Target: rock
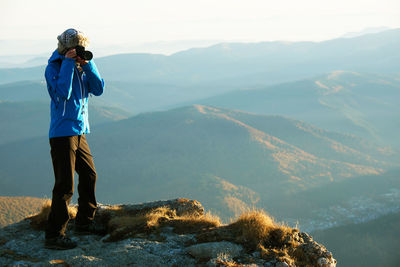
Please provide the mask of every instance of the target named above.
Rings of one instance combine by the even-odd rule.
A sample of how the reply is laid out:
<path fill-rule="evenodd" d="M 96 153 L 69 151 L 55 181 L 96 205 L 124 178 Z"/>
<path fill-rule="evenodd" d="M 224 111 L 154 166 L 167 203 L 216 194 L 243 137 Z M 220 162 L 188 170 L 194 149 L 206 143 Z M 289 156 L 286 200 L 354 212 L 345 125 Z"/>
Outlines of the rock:
<path fill-rule="evenodd" d="M 275 264 L 275 267 L 289 267 L 289 265 L 287 263 L 283 262 L 279 262 Z"/>
<path fill-rule="evenodd" d="M 336 267 L 336 261 L 334 258 L 333 261 L 330 260 L 324 257 L 322 257 L 317 260 L 317 262 L 318 266 L 321 267 Z"/>
<path fill-rule="evenodd" d="M 300 235 L 302 239 L 306 242 L 310 242 L 313 241 L 312 237 L 306 233 L 302 232 L 301 231 Z"/>
<path fill-rule="evenodd" d="M 178 199 L 159 201 L 150 202 L 138 204 L 134 204 L 108 205 L 99 205 L 97 211 L 96 216 L 100 217 L 109 215 L 116 211 L 121 212 L 127 215 L 134 215 L 147 212 L 157 208 L 165 207 L 175 211 L 177 216 L 188 215 L 199 216 L 204 214 L 204 209 L 200 202 L 190 199 L 178 198 Z"/>
<path fill-rule="evenodd" d="M 198 259 L 209 259 L 218 257 L 221 254 L 226 254 L 233 258 L 234 257 L 238 256 L 243 251 L 243 247 L 239 245 L 229 242 L 223 241 L 221 242 L 214 242 L 204 243 L 193 245 L 187 248 L 187 252 L 194 257 Z"/>
<path fill-rule="evenodd" d="M 306 234 L 303 237 L 303 238 L 305 242 L 298 247 L 298 253 L 301 253 L 303 256 L 303 258 L 312 263 L 317 263 L 319 267 L 320 266 L 332 267 L 336 266 L 336 260 L 332 257 L 332 253 L 328 251 L 327 250 L 323 245 L 319 244 L 312 239 L 311 237 Z"/>
<path fill-rule="evenodd" d="M 60 251 L 49 250 L 44 248 L 44 232 L 33 228 L 28 219 L 0 229 L 0 266 L 145 266 L 197 266 L 206 262 L 210 266 L 254 266 L 285 267 L 289 265 L 283 262 L 290 262 L 294 266 L 305 266 L 336 267 L 336 261 L 327 249 L 313 240 L 307 233 L 299 233 L 295 229 L 284 238 L 288 240 L 284 252 L 281 247 L 255 246 L 248 246 L 247 240 L 238 238 L 237 229 L 228 225 L 221 225 L 217 224 L 210 227 L 198 227 L 197 221 L 203 222 L 204 209 L 197 201 L 185 199 L 173 199 L 175 200 L 159 201 L 134 205 L 100 205 L 95 219 L 100 223 L 109 223 L 110 218 L 121 217 L 121 221 L 129 215 L 139 215 L 133 217 L 141 219 L 147 217 L 145 213 L 161 207 L 168 207 L 167 212 L 176 215 L 190 215 L 188 221 L 182 220 L 177 224 L 172 224 L 174 217 L 168 214 L 164 215 L 168 221 L 149 231 L 144 227 L 141 232 L 137 225 L 129 221 L 124 227 L 134 227 L 135 234 L 115 242 L 104 242 L 109 239 L 110 234 L 103 237 L 95 235 L 74 235 L 73 231 L 66 231 L 73 241 L 77 241 L 78 247 L 70 250 Z M 186 227 L 191 225 L 201 230 L 197 232 L 188 232 L 180 233 L 176 231 L 177 227 Z M 263 245 L 270 244 L 266 238 Z M 297 246 L 290 247 L 292 243 Z M 68 230 L 72 227 L 70 223 Z"/>
<path fill-rule="evenodd" d="M 255 267 L 264 266 L 262 265 L 261 265 L 253 263 L 248 264 L 244 264 L 237 262 L 233 261 L 230 257 L 217 257 L 219 258 L 214 258 L 209 261 L 208 262 L 206 266 L 209 267 L 213 267 L 230 266 L 235 267 L 233 266 L 240 267 Z"/>
<path fill-rule="evenodd" d="M 127 266 L 131 265 L 138 266 L 147 266 L 151 267 L 160 266 L 195 266 L 196 260 L 186 253 L 185 244 L 188 237 L 171 234 L 171 238 L 164 242 L 153 241 L 145 239 L 129 239 L 118 242 L 106 243 L 101 241 L 101 236 L 92 235 L 78 236 L 74 236 L 72 232 L 67 232 L 71 237 L 78 242 L 78 247 L 74 249 L 62 251 L 49 250 L 44 248 L 44 232 L 32 229 L 28 221 L 22 221 L 22 222 L 0 229 L 0 238 L 10 240 L 0 246 L 0 266 Z"/>

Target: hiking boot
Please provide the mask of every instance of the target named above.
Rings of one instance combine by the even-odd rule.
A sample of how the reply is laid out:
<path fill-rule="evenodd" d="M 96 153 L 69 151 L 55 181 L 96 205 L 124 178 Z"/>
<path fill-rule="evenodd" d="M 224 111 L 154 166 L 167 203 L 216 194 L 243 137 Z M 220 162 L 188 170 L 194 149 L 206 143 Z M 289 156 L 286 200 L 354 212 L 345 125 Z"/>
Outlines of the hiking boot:
<path fill-rule="evenodd" d="M 66 236 L 61 235 L 53 238 L 46 238 L 45 241 L 45 248 L 50 249 L 61 250 L 72 249 L 76 247 L 77 247 L 77 243 Z"/>
<path fill-rule="evenodd" d="M 106 227 L 97 223 L 91 222 L 92 223 L 81 225 L 83 224 L 75 224 L 75 227 L 74 232 L 79 235 L 86 235 L 93 234 L 100 235 L 104 235 L 107 233 L 106 228 Z"/>

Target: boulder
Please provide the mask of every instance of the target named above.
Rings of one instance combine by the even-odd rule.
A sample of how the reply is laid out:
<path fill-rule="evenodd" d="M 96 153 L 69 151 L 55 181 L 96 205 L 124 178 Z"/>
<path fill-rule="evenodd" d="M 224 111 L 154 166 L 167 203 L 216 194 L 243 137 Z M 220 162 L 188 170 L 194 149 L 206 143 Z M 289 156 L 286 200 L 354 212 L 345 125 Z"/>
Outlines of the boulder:
<path fill-rule="evenodd" d="M 157 201 L 137 204 L 104 205 L 102 203 L 98 206 L 95 219 L 104 223 L 116 214 L 122 214 L 131 216 L 139 214 L 143 214 L 155 209 L 159 208 L 164 207 L 176 212 L 177 216 L 189 215 L 196 216 L 200 216 L 204 214 L 204 209 L 200 202 L 194 200 L 182 198 L 177 198 L 177 199 Z"/>
<path fill-rule="evenodd" d="M 222 254 L 226 254 L 233 258 L 234 257 L 239 256 L 243 250 L 243 246 L 229 242 L 223 241 L 221 242 L 214 242 L 204 243 L 193 245 L 189 247 L 186 249 L 189 254 L 194 257 L 198 259 L 208 259 L 215 258 Z"/>

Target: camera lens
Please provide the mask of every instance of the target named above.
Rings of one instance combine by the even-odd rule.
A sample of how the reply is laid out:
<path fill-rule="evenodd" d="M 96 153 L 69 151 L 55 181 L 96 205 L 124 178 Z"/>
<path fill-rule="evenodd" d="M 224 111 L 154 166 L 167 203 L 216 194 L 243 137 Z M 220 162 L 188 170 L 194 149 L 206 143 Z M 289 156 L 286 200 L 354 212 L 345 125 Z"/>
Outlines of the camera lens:
<path fill-rule="evenodd" d="M 74 49 L 76 49 L 76 52 L 77 56 L 81 58 L 82 59 L 87 60 L 91 60 L 93 58 L 93 54 L 89 51 L 85 51 L 85 48 L 82 46 L 78 46 Z"/>
<path fill-rule="evenodd" d="M 84 54 L 83 55 L 85 60 L 90 60 L 94 57 L 93 56 L 92 52 L 88 51 L 84 51 Z"/>

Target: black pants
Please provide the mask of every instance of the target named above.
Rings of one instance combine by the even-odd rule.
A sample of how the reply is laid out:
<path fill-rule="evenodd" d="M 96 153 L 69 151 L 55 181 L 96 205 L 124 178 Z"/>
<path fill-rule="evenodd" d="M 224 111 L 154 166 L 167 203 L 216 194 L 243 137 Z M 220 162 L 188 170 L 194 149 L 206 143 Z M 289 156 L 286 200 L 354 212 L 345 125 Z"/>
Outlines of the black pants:
<path fill-rule="evenodd" d="M 55 184 L 52 193 L 52 201 L 51 210 L 48 219 L 46 230 L 46 238 L 54 237 L 65 234 L 65 230 L 69 220 L 68 206 L 74 191 L 74 176 L 75 170 L 79 176 L 78 192 L 79 194 L 78 203 L 78 211 L 75 222 L 82 225 L 90 223 L 93 220 L 97 205 L 95 194 L 95 187 L 97 176 L 90 150 L 86 140 L 85 135 L 79 135 L 77 136 L 71 136 L 50 138 L 51 154 L 55 178 Z"/>

